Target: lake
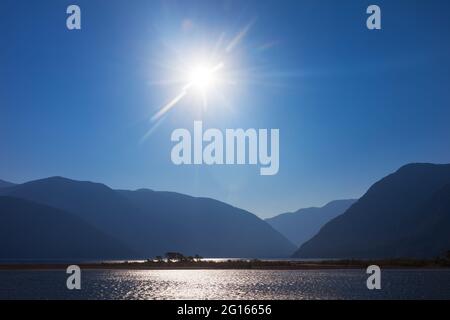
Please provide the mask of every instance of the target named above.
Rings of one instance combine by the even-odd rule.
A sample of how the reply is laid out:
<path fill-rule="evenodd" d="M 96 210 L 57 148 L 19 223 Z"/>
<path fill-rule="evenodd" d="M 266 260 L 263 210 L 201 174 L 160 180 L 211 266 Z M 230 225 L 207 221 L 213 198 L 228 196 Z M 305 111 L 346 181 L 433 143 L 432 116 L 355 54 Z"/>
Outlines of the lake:
<path fill-rule="evenodd" d="M 366 286 L 367 275 L 364 270 L 288 270 L 284 271 L 264 270 L 90 270 L 81 271 L 81 290 L 70 291 L 66 287 L 67 275 L 64 270 L 54 271 L 0 271 L 0 299 L 450 299 L 450 269 L 444 269 L 401 269 L 382 270 L 381 290 L 368 290 Z"/>

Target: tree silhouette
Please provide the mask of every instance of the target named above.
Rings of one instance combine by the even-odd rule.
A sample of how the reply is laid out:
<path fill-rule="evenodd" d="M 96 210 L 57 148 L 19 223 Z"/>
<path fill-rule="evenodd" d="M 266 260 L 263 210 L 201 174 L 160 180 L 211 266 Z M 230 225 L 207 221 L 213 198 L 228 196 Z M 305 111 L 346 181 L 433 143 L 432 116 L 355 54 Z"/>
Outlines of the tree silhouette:
<path fill-rule="evenodd" d="M 166 257 L 168 261 L 168 262 L 173 261 L 182 262 L 186 260 L 185 256 L 183 254 L 176 252 L 168 252 L 167 254 L 166 252 Z"/>

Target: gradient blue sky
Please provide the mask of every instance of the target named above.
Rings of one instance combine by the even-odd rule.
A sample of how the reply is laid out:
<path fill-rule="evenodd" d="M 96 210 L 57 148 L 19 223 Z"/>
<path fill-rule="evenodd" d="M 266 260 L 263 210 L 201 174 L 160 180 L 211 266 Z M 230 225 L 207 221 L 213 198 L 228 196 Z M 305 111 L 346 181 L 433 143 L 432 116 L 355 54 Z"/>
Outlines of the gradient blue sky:
<path fill-rule="evenodd" d="M 17 182 L 57 175 L 82 180 L 100 181 L 114 188 L 150 188 L 216 198 L 265 217 L 307 206 L 322 205 L 333 199 L 359 197 L 378 179 L 409 162 L 450 163 L 450 41 L 450 1 L 124 1 L 17 1 L 1 0 L 0 8 L 0 179 Z M 260 176 L 256 166 L 174 166 L 170 159 L 170 134 L 176 128 L 191 128 L 196 119 L 203 120 L 205 127 L 228 128 L 280 128 L 280 172 L 275 176 Z M 154 132 L 142 143 L 142 138 L 152 125 L 149 119 L 160 107 L 178 92 L 180 85 L 155 85 L 158 81 L 172 78 L 174 61 L 187 60 L 195 51 L 213 49 L 223 33 L 220 49 L 249 24 L 249 30 L 230 55 L 227 66 L 236 83 L 223 91 L 229 104 L 211 103 L 207 111 L 200 114 L 193 98 L 187 99 L 169 112 Z M 366 7 L 377 3 L 382 9 L 382 31 L 370 31 L 365 27 Z M 65 10 L 69 4 L 78 4 L 82 11 L 82 31 L 67 31 Z"/>

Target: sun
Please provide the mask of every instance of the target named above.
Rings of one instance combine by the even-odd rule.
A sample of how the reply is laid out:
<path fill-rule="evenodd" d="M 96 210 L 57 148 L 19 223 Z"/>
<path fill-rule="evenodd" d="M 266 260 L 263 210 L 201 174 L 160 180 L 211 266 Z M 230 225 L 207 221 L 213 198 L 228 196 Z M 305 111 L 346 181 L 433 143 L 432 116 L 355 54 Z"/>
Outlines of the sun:
<path fill-rule="evenodd" d="M 199 64 L 194 66 L 191 70 L 189 74 L 188 86 L 192 87 L 197 89 L 203 93 L 205 93 L 215 85 L 219 81 L 219 76 L 218 72 L 223 66 L 221 63 L 214 66 L 207 64 Z"/>
<path fill-rule="evenodd" d="M 164 68 L 173 71 L 173 75 L 168 77 L 169 79 L 153 82 L 157 85 L 166 85 L 177 86 L 179 91 L 169 100 L 163 105 L 159 109 L 151 118 L 151 122 L 160 122 L 163 116 L 170 110 L 187 98 L 190 98 L 191 105 L 195 106 L 202 105 L 205 112 L 209 107 L 207 106 L 219 103 L 227 108 L 231 106 L 231 101 L 227 98 L 230 94 L 230 87 L 236 88 L 236 85 L 248 80 L 247 70 L 236 67 L 241 65 L 235 61 L 234 52 L 235 48 L 242 42 L 253 25 L 254 21 L 251 21 L 231 38 L 227 38 L 225 32 L 222 32 L 216 43 L 206 47 L 191 46 L 178 48 L 175 51 L 176 55 L 161 63 Z M 156 61 L 158 65 L 161 62 Z"/>
<path fill-rule="evenodd" d="M 214 84 L 215 80 L 214 74 L 209 67 L 200 65 L 193 68 L 192 69 L 190 73 L 189 79 L 189 83 L 194 87 L 204 92 Z"/>

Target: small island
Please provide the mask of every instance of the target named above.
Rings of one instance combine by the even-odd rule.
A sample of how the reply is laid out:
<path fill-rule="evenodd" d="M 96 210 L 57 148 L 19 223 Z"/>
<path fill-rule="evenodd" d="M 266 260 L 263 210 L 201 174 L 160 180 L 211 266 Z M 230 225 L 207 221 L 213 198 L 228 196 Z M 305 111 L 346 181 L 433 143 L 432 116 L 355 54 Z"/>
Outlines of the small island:
<path fill-rule="evenodd" d="M 168 252 L 164 257 L 160 256 L 142 261 L 114 261 L 92 262 L 72 262 L 78 265 L 83 269 L 111 269 L 134 270 L 187 270 L 191 269 L 195 270 L 208 269 L 228 270 L 232 269 L 261 270 L 306 270 L 329 269 L 364 269 L 371 265 L 377 265 L 383 268 L 450 268 L 450 250 L 445 256 L 434 258 L 436 259 L 386 259 L 374 260 L 352 259 L 328 260 L 271 260 L 249 259 L 206 259 L 198 255 L 192 256 L 186 256 L 180 253 L 174 252 Z M 0 264 L 0 270 L 44 270 L 65 269 L 69 263 L 18 263 L 14 264 Z"/>

